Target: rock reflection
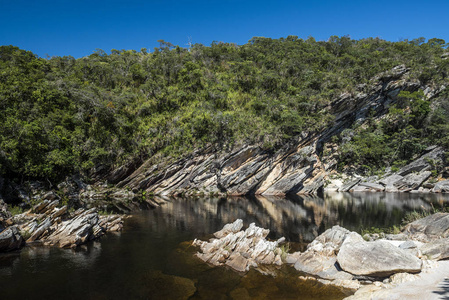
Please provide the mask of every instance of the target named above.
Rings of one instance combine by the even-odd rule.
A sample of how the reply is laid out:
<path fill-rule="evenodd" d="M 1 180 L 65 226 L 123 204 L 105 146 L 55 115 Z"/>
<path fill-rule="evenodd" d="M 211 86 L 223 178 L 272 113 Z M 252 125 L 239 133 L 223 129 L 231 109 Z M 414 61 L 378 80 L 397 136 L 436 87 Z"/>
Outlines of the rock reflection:
<path fill-rule="evenodd" d="M 198 234 L 205 236 L 219 229 L 215 226 L 217 222 L 201 222 L 201 220 L 218 220 L 220 224 L 233 222 L 237 218 L 243 219 L 246 224 L 254 222 L 261 227 L 271 229 L 270 238 L 278 238 L 284 235 L 289 241 L 305 243 L 309 242 L 327 229 L 337 224 L 354 231 L 360 231 L 365 228 L 373 227 L 386 228 L 395 225 L 400 225 L 407 212 L 427 210 L 444 205 L 449 202 L 449 195 L 393 193 L 326 193 L 323 197 L 313 196 L 301 196 L 297 195 L 286 197 L 266 196 L 193 199 L 170 198 L 165 205 L 160 208 L 166 216 L 165 220 L 180 229 L 193 226 Z"/>

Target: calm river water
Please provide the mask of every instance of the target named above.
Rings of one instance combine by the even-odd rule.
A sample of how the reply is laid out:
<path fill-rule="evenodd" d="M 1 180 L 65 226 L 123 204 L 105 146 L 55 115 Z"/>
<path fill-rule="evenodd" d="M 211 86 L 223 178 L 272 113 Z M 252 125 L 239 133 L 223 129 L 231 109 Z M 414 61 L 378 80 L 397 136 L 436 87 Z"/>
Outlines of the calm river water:
<path fill-rule="evenodd" d="M 274 239 L 285 236 L 294 249 L 301 249 L 319 234 L 336 224 L 355 231 L 371 227 L 388 227 L 400 224 L 405 214 L 410 211 L 437 208 L 449 203 L 448 196 L 438 195 L 365 193 L 361 194 L 335 193 L 317 197 L 266 198 L 262 197 L 242 198 L 172 199 L 159 208 L 137 213 L 125 221 L 125 227 L 121 233 L 111 234 L 76 250 L 41 247 L 27 247 L 19 252 L 0 255 L 0 299 L 342 299 L 346 295 L 338 289 L 325 287 L 316 282 L 299 280 L 298 276 L 303 275 L 289 267 L 272 270 L 273 275 L 263 275 L 255 269 L 244 275 L 222 267 L 211 267 L 194 257 L 195 249 L 189 245 L 194 238 L 206 239 L 225 224 L 241 217 L 246 225 L 254 221 L 257 225 L 271 230 L 269 237 Z"/>

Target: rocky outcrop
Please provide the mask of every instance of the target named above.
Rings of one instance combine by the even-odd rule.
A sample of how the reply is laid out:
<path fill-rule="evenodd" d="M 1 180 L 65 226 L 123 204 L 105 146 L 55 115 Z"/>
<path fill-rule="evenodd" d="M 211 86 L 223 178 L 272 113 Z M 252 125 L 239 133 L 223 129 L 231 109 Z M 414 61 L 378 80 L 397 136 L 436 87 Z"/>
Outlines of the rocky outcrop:
<path fill-rule="evenodd" d="M 9 226 L 13 222 L 10 222 L 11 214 L 8 210 L 7 204 L 0 198 L 0 252 L 6 252 L 15 250 L 19 249 L 23 246 L 24 242 L 19 230 L 16 226 Z"/>
<path fill-rule="evenodd" d="M 232 195 L 242 195 L 251 193 L 262 195 L 281 195 L 291 193 L 316 193 L 322 186 L 324 174 L 314 143 L 306 139 L 295 146 L 288 146 L 274 154 L 267 152 L 256 146 L 243 147 L 229 154 L 220 155 L 211 149 L 196 153 L 192 156 L 163 167 L 155 166 L 149 163 L 143 165 L 131 175 L 117 184 L 118 187 L 128 187 L 134 190 L 145 190 L 152 193 L 165 195 L 170 194 L 225 193 Z"/>
<path fill-rule="evenodd" d="M 193 245 L 200 247 L 201 252 L 197 252 L 197 256 L 205 262 L 215 265 L 225 265 L 237 271 L 242 272 L 247 272 L 251 266 L 256 268 L 260 265 L 268 265 L 272 264 L 281 265 L 283 252 L 278 246 L 286 239 L 282 238 L 277 241 L 270 241 L 266 240 L 269 230 L 258 227 L 253 223 L 245 230 L 241 230 L 243 226 L 243 221 L 240 218 L 233 223 L 225 225 L 223 229 L 214 234 L 216 238 L 212 239 L 208 242 L 199 240 L 194 240 Z"/>
<path fill-rule="evenodd" d="M 252 224 L 245 231 L 241 230 L 243 226 L 241 219 L 224 226 L 222 230 L 215 233 L 215 238 L 207 242 L 196 240 L 192 243 L 202 249 L 196 255 L 204 261 L 216 265 L 226 265 L 237 271 L 244 272 L 248 271 L 250 267 L 257 267 L 263 264 L 279 264 L 286 263 L 292 265 L 298 270 L 309 275 L 299 277 L 304 280 L 315 280 L 326 285 L 331 285 L 358 292 L 347 299 L 370 299 L 370 295 L 379 291 L 388 294 L 390 289 L 395 288 L 399 285 L 423 278 L 441 268 L 440 264 L 435 260 L 441 260 L 449 257 L 448 238 L 433 238 L 431 242 L 423 243 L 412 239 L 410 233 L 390 234 L 382 234 L 385 238 L 372 241 L 366 241 L 358 234 L 347 230 L 339 226 L 335 226 L 327 230 L 310 243 L 305 252 L 285 253 L 277 246 L 284 240 L 275 242 L 266 241 L 268 230 L 260 228 Z M 434 221 L 443 220 L 444 216 L 437 214 L 430 218 L 423 219 L 409 227 L 419 231 L 432 233 L 428 239 L 435 237 L 435 231 L 427 227 Z"/>
<path fill-rule="evenodd" d="M 449 191 L 449 181 L 443 181 L 439 182 L 434 185 L 430 183 L 425 184 L 432 174 L 431 170 L 435 170 L 436 166 L 440 166 L 444 164 L 444 148 L 436 147 L 429 147 L 423 155 L 402 168 L 398 171 L 393 173 L 388 173 L 382 177 L 366 178 L 359 176 L 359 178 L 347 177 L 340 186 L 326 186 L 325 190 L 332 191 L 336 189 L 343 192 L 347 191 L 356 192 L 377 192 L 381 191 L 392 192 L 444 192 Z"/>
<path fill-rule="evenodd" d="M 403 272 L 415 273 L 420 271 L 422 266 L 421 260 L 407 250 L 396 246 L 389 242 L 379 240 L 370 242 L 366 242 L 359 234 L 347 230 L 338 226 L 334 226 L 316 238 L 313 242 L 309 244 L 306 251 L 302 253 L 298 252 L 288 255 L 286 261 L 294 265 L 297 270 L 328 280 L 353 280 L 354 276 L 383 277 L 387 277 L 393 274 Z M 403 244 L 403 242 L 399 242 L 398 245 Z"/>
<path fill-rule="evenodd" d="M 220 155 L 210 149 L 201 154 L 197 153 L 193 156 L 165 166 L 145 164 L 129 176 L 116 185 L 120 188 L 126 187 L 133 190 L 144 190 L 155 194 L 168 195 L 224 193 L 230 195 L 240 195 L 251 194 L 262 195 L 315 194 L 324 188 L 326 180 L 332 183 L 326 189 L 340 192 L 353 191 L 376 191 L 399 192 L 421 191 L 423 185 L 431 176 L 435 166 L 443 163 L 444 150 L 440 147 L 432 148 L 416 160 L 394 173 L 390 173 L 383 177 L 374 179 L 349 177 L 344 181 L 329 180 L 329 166 L 320 160 L 318 146 L 319 141 L 307 138 L 301 140 L 294 146 L 287 146 L 272 155 L 256 146 L 245 147 L 229 154 Z M 442 182 L 427 192 L 445 192 L 449 187 Z"/>
<path fill-rule="evenodd" d="M 14 216 L 12 219 L 27 240 L 26 243 L 39 242 L 48 245 L 62 247 L 68 247 L 72 248 L 97 238 L 110 231 L 118 231 L 122 229 L 123 225 L 123 221 L 121 215 L 110 215 L 100 216 L 95 208 L 89 209 L 85 209 L 81 208 L 71 214 L 67 210 L 67 206 L 58 207 L 59 201 L 44 200 L 44 201 L 36 205 L 29 211 L 19 215 Z"/>

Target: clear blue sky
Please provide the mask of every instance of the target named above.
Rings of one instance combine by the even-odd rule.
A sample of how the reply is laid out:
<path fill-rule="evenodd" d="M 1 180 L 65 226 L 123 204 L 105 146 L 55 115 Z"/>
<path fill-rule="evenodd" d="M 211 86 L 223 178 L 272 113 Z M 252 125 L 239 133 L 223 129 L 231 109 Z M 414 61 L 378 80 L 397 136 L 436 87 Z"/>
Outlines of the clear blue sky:
<path fill-rule="evenodd" d="M 211 0 L 165 0 L 156 1 L 124 0 L 120 1 L 74 0 L 0 0 L 0 45 L 13 45 L 32 51 L 40 56 L 69 55 L 80 57 L 91 54 L 97 47 L 109 53 L 111 49 L 136 49 L 147 48 L 151 50 L 158 45 L 157 40 L 163 39 L 176 45 L 186 46 L 191 36 L 192 42 L 208 45 L 213 41 L 219 41 L 243 44 L 255 36 L 261 36 L 275 38 L 297 35 L 301 38 L 312 36 L 319 40 L 327 40 L 330 35 L 349 35 L 355 39 L 367 37 L 378 37 L 388 40 L 395 41 L 420 37 L 431 38 L 436 37 L 444 39 L 449 43 L 449 0 L 418 1 L 414 0 L 342 1 L 333 1 L 327 0 L 293 1 L 279 0 L 275 1 Z"/>

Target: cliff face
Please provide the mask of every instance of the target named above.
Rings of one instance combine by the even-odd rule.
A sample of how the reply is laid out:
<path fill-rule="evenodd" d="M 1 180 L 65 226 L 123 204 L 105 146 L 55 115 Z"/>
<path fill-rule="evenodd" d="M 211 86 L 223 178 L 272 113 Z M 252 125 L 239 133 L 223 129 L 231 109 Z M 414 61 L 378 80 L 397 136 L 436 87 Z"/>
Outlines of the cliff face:
<path fill-rule="evenodd" d="M 301 144 L 281 150 L 274 154 L 270 154 L 255 146 L 244 147 L 229 154 L 218 155 L 212 152 L 196 154 L 189 158 L 178 161 L 162 169 L 155 166 L 143 165 L 129 176 L 118 182 L 117 187 L 128 187 L 132 189 L 144 190 L 164 195 L 169 194 L 209 192 L 226 193 L 232 195 L 257 194 L 266 194 L 273 195 L 291 193 L 315 193 L 322 185 L 324 170 L 316 152 L 316 143 L 312 142 L 307 145 Z"/>
<path fill-rule="evenodd" d="M 226 193 L 230 195 L 254 194 L 259 195 L 315 194 L 328 185 L 329 189 L 349 191 L 355 187 L 361 190 L 383 190 L 387 187 L 395 191 L 407 191 L 418 189 L 430 175 L 431 165 L 422 157 L 417 164 L 408 167 L 413 171 L 421 172 L 413 178 L 403 178 L 413 172 L 407 172 L 402 169 L 398 172 L 397 177 L 391 177 L 394 173 L 386 174 L 390 180 L 384 181 L 380 178 L 364 178 L 355 180 L 346 174 L 340 174 L 343 178 L 341 184 L 333 182 L 329 185 L 329 174 L 336 175 L 334 170 L 338 161 L 338 157 L 331 147 L 324 156 L 323 149 L 332 137 L 353 126 L 363 124 L 367 118 L 381 119 L 387 113 L 389 108 L 397 99 L 398 94 L 402 91 L 412 92 L 419 89 L 423 90 L 427 99 L 434 97 L 446 87 L 421 86 L 419 82 L 410 80 L 407 75 L 408 69 L 403 66 L 399 66 L 372 79 L 371 85 L 360 86 L 360 92 L 356 94 L 343 94 L 328 107 L 335 117 L 334 125 L 321 133 L 302 137 L 274 153 L 270 153 L 257 146 L 246 146 L 236 149 L 230 153 L 217 152 L 210 149 L 198 151 L 187 157 L 165 166 L 152 164 L 150 159 L 136 169 L 123 167 L 109 174 L 107 180 L 120 188 L 129 188 L 133 190 L 142 190 L 164 195 L 204 193 Z M 433 150 L 432 158 L 443 162 L 442 149 Z M 366 184 L 360 188 L 359 181 L 374 181 L 372 185 Z"/>

